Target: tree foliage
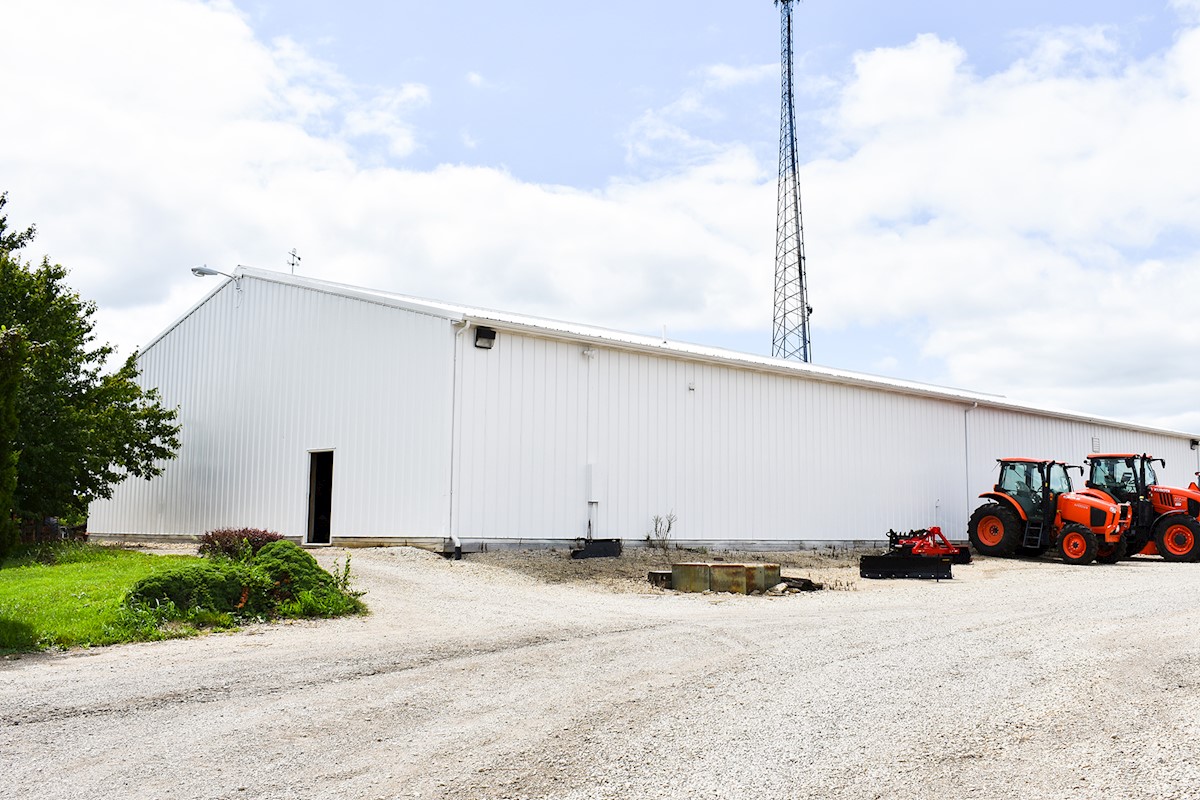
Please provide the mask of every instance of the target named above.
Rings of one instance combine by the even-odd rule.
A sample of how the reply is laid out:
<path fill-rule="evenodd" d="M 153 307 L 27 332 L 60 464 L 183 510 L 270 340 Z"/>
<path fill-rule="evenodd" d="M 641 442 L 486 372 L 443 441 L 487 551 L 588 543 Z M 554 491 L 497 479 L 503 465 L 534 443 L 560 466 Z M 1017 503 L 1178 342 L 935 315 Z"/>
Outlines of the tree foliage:
<path fill-rule="evenodd" d="M 0 556 L 9 552 L 18 539 L 18 528 L 11 511 L 14 506 L 17 477 L 18 452 L 16 443 L 18 436 L 17 400 L 19 380 L 26 356 L 25 338 L 22 330 L 0 326 Z"/>
<path fill-rule="evenodd" d="M 7 233 L 7 216 L 2 212 L 7 202 L 7 192 L 0 194 L 0 252 L 15 252 L 31 242 L 36 234 L 36 226 L 31 226 L 21 232 Z"/>
<path fill-rule="evenodd" d="M 6 219 L 0 215 L 0 329 L 11 331 L 12 344 L 0 351 L 0 503 L 20 517 L 38 520 L 48 516 L 83 517 L 91 500 L 110 497 L 114 486 L 130 475 L 147 479 L 162 473 L 162 462 L 173 457 L 179 445 L 175 410 L 164 408 L 156 390 L 140 387 L 135 353 L 113 372 L 103 371 L 113 348 L 96 342 L 93 319 L 95 303 L 81 299 L 66 283 L 67 270 L 45 259 L 36 267 L 19 259 L 15 251 L 33 239 L 34 228 L 9 234 Z M 4 458 L 15 462 L 15 483 L 11 502 L 4 498 Z M 5 414 L 5 387 L 10 392 L 11 414 Z M 11 386 L 4 377 L 18 364 Z"/>

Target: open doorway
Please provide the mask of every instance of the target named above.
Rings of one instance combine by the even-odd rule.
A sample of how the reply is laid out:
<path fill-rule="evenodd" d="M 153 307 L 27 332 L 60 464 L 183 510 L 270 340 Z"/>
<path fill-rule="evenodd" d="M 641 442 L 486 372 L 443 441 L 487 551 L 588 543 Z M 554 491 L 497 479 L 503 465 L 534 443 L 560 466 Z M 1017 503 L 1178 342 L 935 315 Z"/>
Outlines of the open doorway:
<path fill-rule="evenodd" d="M 307 542 L 313 544 L 330 544 L 330 524 L 333 465 L 333 451 L 310 452 L 308 508 Z"/>

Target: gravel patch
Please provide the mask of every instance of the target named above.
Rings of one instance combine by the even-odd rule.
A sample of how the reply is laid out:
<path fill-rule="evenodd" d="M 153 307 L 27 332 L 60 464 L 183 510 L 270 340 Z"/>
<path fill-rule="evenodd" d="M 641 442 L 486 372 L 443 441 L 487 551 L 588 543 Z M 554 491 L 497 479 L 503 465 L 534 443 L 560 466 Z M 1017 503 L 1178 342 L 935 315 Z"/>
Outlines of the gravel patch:
<path fill-rule="evenodd" d="M 1200 778 L 1200 567 L 1141 558 L 1109 567 L 982 559 L 954 569 L 953 581 L 860 581 L 845 555 L 790 565 L 776 554 L 731 555 L 780 561 L 791 576 L 844 580 L 841 590 L 781 596 L 686 595 L 656 589 L 645 582 L 647 552 L 610 560 L 570 561 L 565 553 L 484 553 L 455 563 L 416 549 L 350 550 L 355 576 L 373 613 L 359 618 L 262 626 L 195 639 L 33 655 L 0 660 L 0 756 L 9 796 L 28 798 L 721 798 L 738 796 L 852 798 L 1191 798 Z M 314 551 L 327 566 L 347 551 Z"/>

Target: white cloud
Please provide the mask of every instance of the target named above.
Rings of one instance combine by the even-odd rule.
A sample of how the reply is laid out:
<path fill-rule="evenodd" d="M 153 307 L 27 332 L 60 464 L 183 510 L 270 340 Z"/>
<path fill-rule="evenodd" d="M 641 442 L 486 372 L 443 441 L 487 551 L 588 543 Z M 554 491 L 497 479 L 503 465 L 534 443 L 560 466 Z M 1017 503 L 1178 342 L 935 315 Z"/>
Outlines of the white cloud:
<path fill-rule="evenodd" d="M 953 43 L 944 42 L 932 35 L 924 34 L 910 45 L 900 48 L 879 49 L 854 56 L 855 78 L 846 88 L 838 110 L 841 129 L 859 139 L 872 134 L 885 125 L 892 127 L 905 123 L 936 118 L 944 113 L 965 77 L 960 69 L 965 60 L 965 53 Z"/>
<path fill-rule="evenodd" d="M 429 102 L 429 93 L 425 86 L 414 84 L 407 84 L 395 90 L 378 93 L 369 100 L 347 111 L 345 115 L 343 133 L 350 138 L 377 136 L 383 137 L 388 143 L 388 150 L 394 156 L 401 157 L 410 155 L 416 147 L 415 135 L 411 124 L 406 121 L 406 112 Z"/>
<path fill-rule="evenodd" d="M 923 354 L 945 361 L 945 381 L 1063 406 L 1200 428 L 1200 412 L 1182 396 L 1200 397 L 1200 376 L 1181 366 L 1200 354 L 1200 335 L 1190 319 L 1200 285 L 1200 186 L 1182 176 L 1198 174 L 1200 159 L 1191 134 L 1200 127 L 1200 31 L 1184 30 L 1168 52 L 1136 63 L 1113 52 L 1113 43 L 1101 33 L 1053 31 L 1030 43 L 1029 55 L 995 76 L 975 76 L 958 46 L 925 36 L 905 47 L 860 54 L 839 105 L 829 114 L 833 138 L 855 148 L 843 157 L 808 164 L 802 176 L 808 214 L 811 295 L 825 325 L 853 326 L 865 316 L 875 322 L 925 319 Z M 1163 242 L 1183 243 L 1171 259 L 1154 256 Z"/>
<path fill-rule="evenodd" d="M 381 135 L 394 155 L 412 151 L 418 135 L 405 115 L 430 99 L 423 86 L 367 93 L 290 42 L 259 43 L 234 8 L 181 2 L 69 3 L 61 1 L 4 6 L 0 26 L 29 34 L 0 54 L 0 70 L 29 76 L 11 91 L 8 106 L 39 122 L 0 128 L 0 172 L 10 193 L 11 219 L 38 222 L 41 235 L 34 248 L 71 267 L 78 290 L 101 303 L 102 335 L 129 348 L 148 340 L 170 319 L 211 287 L 186 271 L 198 262 L 229 270 L 238 263 L 286 270 L 286 251 L 298 246 L 305 274 L 455 300 L 626 327 L 640 327 L 647 316 L 676 328 L 701 328 L 716 315 L 736 326 L 754 324 L 744 311 L 769 295 L 769 273 L 747 282 L 737 265 L 770 263 L 773 189 L 744 150 L 708 151 L 694 166 L 653 183 L 619 182 L 595 192 L 523 183 L 500 169 L 448 166 L 424 173 L 381 164 L 363 155 L 352 140 Z M 97 41 L 85 33 L 101 23 L 111 29 L 109 38 Z M 48 41 L 61 41 L 63 53 L 43 52 Z"/>
<path fill-rule="evenodd" d="M 128 347 L 145 342 L 212 285 L 189 276 L 194 263 L 229 269 L 239 263 L 286 270 L 286 252 L 297 246 L 305 274 L 427 296 L 638 330 L 767 330 L 774 249 L 774 163 L 761 163 L 747 145 L 707 139 L 693 131 L 722 114 L 720 89 L 767 77 L 766 68 L 711 67 L 673 104 L 646 112 L 627 132 L 631 158 L 659 158 L 667 170 L 655 180 L 616 180 L 595 192 L 523 182 L 500 169 L 446 165 L 422 172 L 396 165 L 422 139 L 412 115 L 433 99 L 416 83 L 385 90 L 360 87 L 289 40 L 259 42 L 233 6 L 169 0 L 127 0 L 104 3 L 21 0 L 0 5 L 0 30 L 21 30 L 0 49 L 0 74 L 9 75 L 0 134 L 0 169 L 12 224 L 39 224 L 34 248 L 73 268 L 73 285 L 101 304 L 101 336 Z M 1200 430 L 1195 299 L 1200 293 L 1200 158 L 1192 140 L 1200 125 L 1200 31 L 1183 28 L 1167 52 L 1134 61 L 1102 31 L 1041 31 L 1026 40 L 1024 56 L 996 75 L 977 75 L 961 47 L 933 36 L 859 55 L 840 85 L 818 79 L 828 106 L 825 156 L 801 167 L 816 343 L 868 323 L 915 331 L 921 358 L 943 364 L 943 381 L 1038 402 Z M 905 363 L 884 357 L 873 362 L 885 370 Z"/>
<path fill-rule="evenodd" d="M 725 64 L 716 64 L 708 67 L 703 70 L 707 86 L 717 89 L 726 89 L 778 78 L 781 68 L 776 64 L 754 65 L 742 67 L 736 67 Z"/>
<path fill-rule="evenodd" d="M 1200 21 L 1200 0 L 1169 0 L 1169 4 L 1180 16 L 1183 19 L 1190 22 L 1195 22 Z"/>

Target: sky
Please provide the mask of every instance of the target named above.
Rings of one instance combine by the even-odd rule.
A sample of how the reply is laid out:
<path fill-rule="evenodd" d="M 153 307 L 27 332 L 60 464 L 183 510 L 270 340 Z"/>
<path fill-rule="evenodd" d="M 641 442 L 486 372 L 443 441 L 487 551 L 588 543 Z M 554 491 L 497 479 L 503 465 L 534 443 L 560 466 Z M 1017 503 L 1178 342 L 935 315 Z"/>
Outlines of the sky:
<path fill-rule="evenodd" d="M 36 224 L 39 236 L 23 256 L 63 263 L 77 292 L 98 304 L 97 335 L 128 353 L 148 342 L 215 286 L 188 271 L 199 263 L 229 273 L 239 265 L 288 271 L 288 251 L 300 254 L 298 274 L 452 302 L 616 328 L 765 355 L 770 353 L 780 93 L 779 10 L 767 1 L 451 4 L 306 0 L 6 0 L 0 7 L 0 73 L 7 79 L 0 114 L 0 183 L 11 228 Z M 1108 0 L 971 4 L 946 0 L 804 0 L 795 6 L 795 105 L 815 364 L 988 392 L 1021 402 L 1196 432 L 1200 425 L 1200 0 Z"/>

